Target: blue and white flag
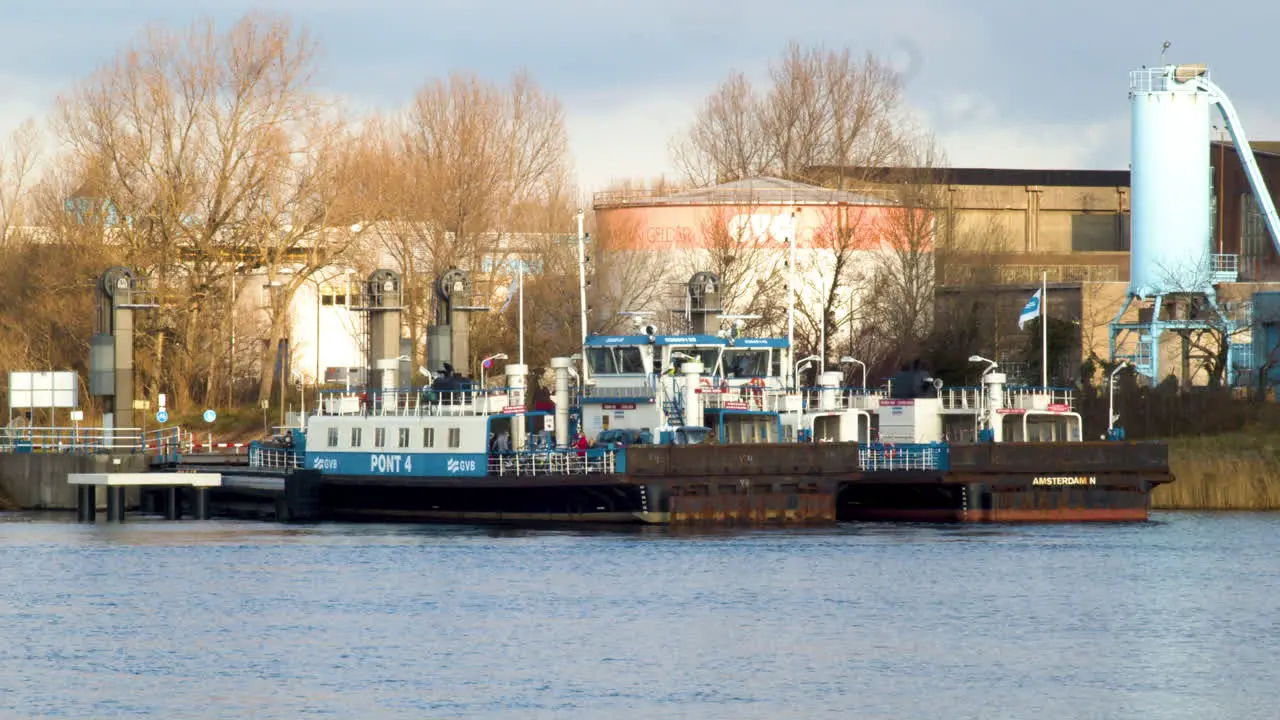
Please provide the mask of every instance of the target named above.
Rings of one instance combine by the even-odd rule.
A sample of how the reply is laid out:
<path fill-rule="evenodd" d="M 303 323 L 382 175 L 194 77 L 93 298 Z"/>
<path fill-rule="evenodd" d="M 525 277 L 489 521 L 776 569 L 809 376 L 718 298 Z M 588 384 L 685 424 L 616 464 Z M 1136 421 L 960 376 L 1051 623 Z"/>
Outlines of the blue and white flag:
<path fill-rule="evenodd" d="M 513 279 L 507 293 L 505 301 L 498 313 L 504 313 L 514 298 L 515 298 L 521 278 L 518 272 L 513 275 Z"/>
<path fill-rule="evenodd" d="M 1025 323 L 1040 316 L 1041 314 L 1041 301 L 1042 299 L 1041 290 L 1037 290 L 1024 306 L 1020 314 L 1018 326 L 1021 331 L 1024 327 Z"/>

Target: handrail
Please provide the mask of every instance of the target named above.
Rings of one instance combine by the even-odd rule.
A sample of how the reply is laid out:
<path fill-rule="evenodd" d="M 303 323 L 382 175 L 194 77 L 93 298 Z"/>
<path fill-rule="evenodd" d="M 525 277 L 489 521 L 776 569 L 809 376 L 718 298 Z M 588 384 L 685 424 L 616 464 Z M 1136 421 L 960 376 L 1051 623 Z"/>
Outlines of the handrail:
<path fill-rule="evenodd" d="M 79 453 L 146 453 L 174 458 L 191 449 L 192 441 L 190 435 L 179 426 L 164 427 L 145 431 L 140 428 L 67 427 L 55 426 L 41 427 L 11 426 L 0 428 L 0 452 Z"/>
<path fill-rule="evenodd" d="M 900 444 L 890 443 L 869 443 L 859 447 L 859 468 L 864 471 L 929 471 L 949 469 L 949 446 L 944 443 Z"/>
<path fill-rule="evenodd" d="M 618 455 L 624 450 L 611 450 L 595 448 L 586 450 L 578 450 L 570 448 L 527 452 L 495 453 L 488 457 L 488 473 L 497 476 L 559 474 L 573 475 L 594 474 L 611 474 L 616 472 Z"/>

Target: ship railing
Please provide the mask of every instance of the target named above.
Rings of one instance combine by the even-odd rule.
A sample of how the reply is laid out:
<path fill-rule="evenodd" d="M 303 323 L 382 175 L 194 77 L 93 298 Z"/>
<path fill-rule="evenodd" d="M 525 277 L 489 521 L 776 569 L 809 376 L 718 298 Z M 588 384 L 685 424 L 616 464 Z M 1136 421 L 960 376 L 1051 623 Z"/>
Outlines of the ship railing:
<path fill-rule="evenodd" d="M 937 471 L 949 469 L 949 447 L 942 443 L 909 444 L 903 443 L 871 443 L 859 447 L 859 462 L 861 471 Z"/>
<path fill-rule="evenodd" d="M 647 383 L 642 385 L 589 385 L 583 388 L 582 397 L 586 399 L 597 399 L 601 398 L 612 399 L 616 398 L 635 399 L 642 399 L 653 398 L 656 393 L 656 387 L 652 384 Z"/>
<path fill-rule="evenodd" d="M 151 449 L 172 449 L 176 452 L 181 449 L 182 431 L 176 427 L 145 432 L 139 428 L 63 427 L 30 427 L 11 426 L 0 429 L 0 452 L 33 453 L 139 453 Z"/>
<path fill-rule="evenodd" d="M 511 389 L 501 388 L 450 390 L 436 390 L 411 388 L 382 390 L 369 392 L 323 391 L 318 413 L 324 415 L 351 415 L 408 417 L 427 416 L 466 416 L 496 414 L 511 406 Z"/>
<path fill-rule="evenodd" d="M 785 393 L 760 386 L 739 386 L 724 388 L 713 386 L 704 386 L 698 390 L 703 406 L 708 409 L 733 409 L 757 411 L 776 411 L 783 406 Z"/>
<path fill-rule="evenodd" d="M 942 409 L 954 411 L 976 411 L 982 409 L 983 397 L 982 388 L 957 386 L 958 387 L 945 387 L 939 391 L 938 395 Z"/>
<path fill-rule="evenodd" d="M 1074 391 L 1068 388 L 1061 388 L 1034 386 L 1009 386 L 1004 389 L 1005 399 L 1005 407 L 1012 408 L 1034 410 L 1070 410 L 1073 406 Z"/>
<path fill-rule="evenodd" d="M 488 470 L 490 475 L 507 476 L 611 474 L 617 472 L 619 451 L 593 448 L 588 450 L 558 449 L 528 452 L 497 453 L 489 456 Z"/>
<path fill-rule="evenodd" d="M 248 461 L 249 468 L 279 470 L 290 470 L 302 467 L 302 454 L 287 448 L 276 448 L 263 446 L 255 442 L 250 445 Z"/>
<path fill-rule="evenodd" d="M 832 410 L 867 409 L 878 407 L 880 401 L 885 395 L 881 390 L 856 387 L 831 387 L 807 386 L 800 389 L 805 409 L 810 411 L 828 409 Z"/>

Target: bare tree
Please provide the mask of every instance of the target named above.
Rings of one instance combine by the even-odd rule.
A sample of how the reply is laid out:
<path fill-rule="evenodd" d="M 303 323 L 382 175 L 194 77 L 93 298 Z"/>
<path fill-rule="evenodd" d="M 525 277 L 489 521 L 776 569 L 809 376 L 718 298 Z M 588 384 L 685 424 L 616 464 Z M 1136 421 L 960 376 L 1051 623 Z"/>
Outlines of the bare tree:
<path fill-rule="evenodd" d="M 567 186 L 568 150 L 562 107 L 557 99 L 541 90 L 528 74 L 518 73 L 504 87 L 464 73 L 428 80 L 418 93 L 399 128 L 399 145 L 386 161 L 397 185 L 388 192 L 397 199 L 397 211 L 376 229 L 386 252 L 400 265 L 415 347 L 421 347 L 421 331 L 431 307 L 430 282 L 452 266 L 486 274 L 503 265 L 513 250 L 505 245 L 513 232 L 519 232 L 528 209 L 554 204 Z"/>
<path fill-rule="evenodd" d="M 594 270 L 588 294 L 589 304 L 594 310 L 589 330 L 604 333 L 613 332 L 621 327 L 623 317 L 620 312 L 662 312 L 669 300 L 665 289 L 675 279 L 669 251 L 648 244 L 638 219 L 630 217 L 597 218 L 590 247 L 591 261 L 588 265 Z"/>
<path fill-rule="evenodd" d="M 763 95 L 758 94 L 742 73 L 735 73 L 706 100 L 689 129 L 672 143 L 672 153 L 677 165 L 691 183 L 700 186 L 763 175 L 809 181 L 815 168 L 833 166 L 870 168 L 882 166 L 896 155 L 903 142 L 904 115 L 901 77 L 888 65 L 870 54 L 857 61 L 848 49 L 837 51 L 791 43 L 770 68 L 770 84 Z"/>
<path fill-rule="evenodd" d="M 670 145 L 675 162 L 691 183 L 701 186 L 756 176 L 772 164 L 775 150 L 765 130 L 765 108 L 745 75 L 736 71 L 705 101 L 687 135 L 673 140 Z"/>
<path fill-rule="evenodd" d="M 720 301 L 727 314 L 753 315 L 759 318 L 745 321 L 743 330 L 748 333 L 778 332 L 785 325 L 787 281 L 786 273 L 787 251 L 783 238 L 775 231 L 773 222 L 762 222 L 768 218 L 782 217 L 755 206 L 716 206 L 710 210 L 698 229 L 702 244 L 686 252 L 682 266 L 686 272 L 705 270 L 715 273 L 720 279 Z"/>
<path fill-rule="evenodd" d="M 8 246 L 13 235 L 25 225 L 29 202 L 27 196 L 34 166 L 39 156 L 39 131 L 34 121 L 29 119 L 21 124 L 11 135 L 7 146 L 0 151 L 0 248 Z"/>
<path fill-rule="evenodd" d="M 871 323 L 892 348 L 896 348 L 902 359 L 919 356 L 923 348 L 923 342 L 932 327 L 936 282 L 937 212 L 943 205 L 941 194 L 943 189 L 936 181 L 936 169 L 943 165 L 941 153 L 931 142 L 910 149 L 901 165 L 909 169 L 892 186 L 894 204 L 884 210 L 879 227 L 881 247 L 866 298 Z"/>
<path fill-rule="evenodd" d="M 869 306 L 864 296 L 876 270 L 876 253 L 880 244 L 880 223 L 876 217 L 881 208 L 868 205 L 852 204 L 840 191 L 832 191 L 832 205 L 805 211 L 820 213 L 821 220 L 809 240 L 809 245 L 798 257 L 797 290 L 800 300 L 797 304 L 797 344 L 806 348 L 805 354 L 816 354 L 830 361 L 832 347 L 842 330 L 848 331 L 850 348 L 858 328 L 867 321 L 865 309 Z"/>
<path fill-rule="evenodd" d="M 317 122 L 303 130 L 301 145 L 254 194 L 245 223 L 256 237 L 254 265 L 265 270 L 273 296 L 268 308 L 268 329 L 260 360 L 259 401 L 270 398 L 272 390 L 274 361 L 288 328 L 290 306 L 297 290 L 318 272 L 343 258 L 367 226 L 376 225 L 389 210 L 380 201 L 376 141 L 372 148 L 337 118 Z"/>
<path fill-rule="evenodd" d="M 82 193 L 94 202 L 107 202 L 117 220 L 110 235 L 124 246 L 126 260 L 152 276 L 162 308 L 147 321 L 155 324 L 139 337 L 153 349 L 153 365 L 140 368 L 156 390 L 164 383 L 179 408 L 186 404 L 196 386 L 198 359 L 213 352 L 221 323 L 218 319 L 222 280 L 238 266 L 234 261 L 259 243 L 254 207 L 302 141 L 301 129 L 316 113 L 317 99 L 310 89 L 315 47 L 307 33 L 280 19 L 248 15 L 223 32 L 207 19 L 182 32 L 152 29 L 60 101 L 57 129 L 82 166 L 98 168 Z"/>

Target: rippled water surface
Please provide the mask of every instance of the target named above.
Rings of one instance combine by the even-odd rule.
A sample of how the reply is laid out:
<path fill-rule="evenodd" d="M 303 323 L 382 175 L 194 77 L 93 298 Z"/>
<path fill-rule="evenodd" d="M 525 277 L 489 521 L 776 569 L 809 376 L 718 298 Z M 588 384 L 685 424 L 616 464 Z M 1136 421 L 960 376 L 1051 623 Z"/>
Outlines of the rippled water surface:
<path fill-rule="evenodd" d="M 0 516 L 0 717 L 273 718 L 583 717 L 588 718 L 1272 718 L 1280 716 L 1280 550 L 1280 516 L 1160 514 L 1151 523 L 1126 525 L 1008 526 L 847 525 L 823 531 L 681 534 L 664 531 L 509 530 L 385 525 L 283 526 L 253 523 L 136 521 L 122 526 L 77 526 L 61 516 Z"/>

